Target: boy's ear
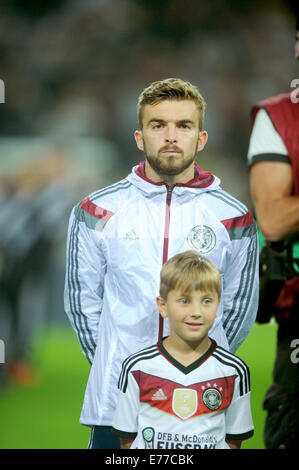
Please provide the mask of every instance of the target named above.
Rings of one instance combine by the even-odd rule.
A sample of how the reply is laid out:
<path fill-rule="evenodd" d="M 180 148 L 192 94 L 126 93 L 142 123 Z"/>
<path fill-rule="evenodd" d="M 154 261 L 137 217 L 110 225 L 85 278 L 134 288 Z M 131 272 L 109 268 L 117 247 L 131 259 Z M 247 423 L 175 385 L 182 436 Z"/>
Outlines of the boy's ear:
<path fill-rule="evenodd" d="M 157 305 L 160 313 L 163 318 L 165 318 L 167 317 L 167 313 L 166 302 L 161 296 L 158 296 L 156 299 Z"/>

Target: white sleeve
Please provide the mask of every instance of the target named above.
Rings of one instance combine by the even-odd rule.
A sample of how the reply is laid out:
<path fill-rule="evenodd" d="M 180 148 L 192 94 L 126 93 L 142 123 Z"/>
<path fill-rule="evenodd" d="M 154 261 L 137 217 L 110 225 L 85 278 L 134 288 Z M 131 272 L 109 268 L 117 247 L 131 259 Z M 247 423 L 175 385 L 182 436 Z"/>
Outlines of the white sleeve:
<path fill-rule="evenodd" d="M 235 382 L 235 388 L 234 395 L 232 401 L 230 405 L 226 411 L 226 439 L 235 440 L 243 440 L 248 438 L 252 436 L 254 432 L 254 428 L 251 411 L 250 400 L 250 390 L 246 393 L 240 395 L 240 377 L 238 376 Z"/>
<path fill-rule="evenodd" d="M 225 273 L 223 281 L 223 311 L 222 322 L 229 346 L 229 350 L 234 353 L 245 339 L 249 333 L 255 321 L 258 305 L 259 279 L 258 271 L 259 267 L 258 259 L 259 253 L 258 238 L 256 225 L 251 215 L 248 212 L 248 222 L 245 221 L 243 226 L 238 226 L 238 217 L 234 225 L 228 231 L 231 239 L 232 251 L 228 268 Z"/>
<path fill-rule="evenodd" d="M 112 429 L 114 433 L 120 437 L 136 437 L 138 429 L 138 416 L 140 403 L 139 398 L 139 386 L 129 370 L 127 377 L 126 385 L 119 388 L 118 395 L 118 401 L 116 410 L 112 422 Z"/>
<path fill-rule="evenodd" d="M 276 130 L 268 114 L 265 109 L 260 109 L 257 114 L 250 137 L 248 153 L 247 157 L 249 166 L 258 161 L 266 161 L 268 160 L 273 161 L 279 160 L 288 162 L 288 152 L 284 143 L 278 132 Z"/>
<path fill-rule="evenodd" d="M 64 297 L 65 310 L 74 329 L 78 337 L 83 352 L 90 363 L 92 363 L 97 343 L 98 324 L 102 308 L 104 277 L 106 269 L 106 260 L 101 248 L 100 240 L 95 231 L 84 217 L 83 211 L 78 204 L 73 210 L 70 217 L 67 241 L 66 270 Z"/>

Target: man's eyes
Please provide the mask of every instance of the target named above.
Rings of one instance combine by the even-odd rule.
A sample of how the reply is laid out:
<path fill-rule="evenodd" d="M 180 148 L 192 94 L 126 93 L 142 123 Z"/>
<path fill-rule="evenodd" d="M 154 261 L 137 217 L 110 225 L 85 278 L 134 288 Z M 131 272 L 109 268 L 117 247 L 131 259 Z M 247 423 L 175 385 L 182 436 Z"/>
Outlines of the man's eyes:
<path fill-rule="evenodd" d="M 163 124 L 155 124 L 154 126 L 153 124 L 153 129 L 159 129 L 163 127 Z"/>
<path fill-rule="evenodd" d="M 161 129 L 166 127 L 166 125 L 162 123 L 157 123 L 159 124 L 153 124 L 152 127 L 154 129 Z M 191 129 L 191 126 L 187 124 L 179 124 L 178 123 L 177 128 L 187 130 L 187 129 Z"/>

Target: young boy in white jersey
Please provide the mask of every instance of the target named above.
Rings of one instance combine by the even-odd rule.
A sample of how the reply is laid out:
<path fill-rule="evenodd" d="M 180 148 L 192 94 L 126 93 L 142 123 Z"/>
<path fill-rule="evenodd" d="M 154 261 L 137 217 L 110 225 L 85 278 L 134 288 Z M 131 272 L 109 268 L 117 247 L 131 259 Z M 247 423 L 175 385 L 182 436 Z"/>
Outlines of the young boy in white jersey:
<path fill-rule="evenodd" d="M 248 368 L 242 360 L 219 346 L 208 335 L 217 314 L 221 296 L 221 280 L 219 272 L 212 262 L 193 251 L 187 251 L 172 258 L 162 267 L 160 281 L 160 294 L 157 298 L 158 309 L 163 318 L 169 318 L 170 334 L 156 344 L 132 355 L 124 361 L 118 385 L 119 391 L 118 405 L 113 419 L 112 430 L 120 438 L 121 448 L 142 449 L 197 449 L 240 448 L 242 440 L 253 436 L 253 425 L 250 406 L 250 377 Z"/>

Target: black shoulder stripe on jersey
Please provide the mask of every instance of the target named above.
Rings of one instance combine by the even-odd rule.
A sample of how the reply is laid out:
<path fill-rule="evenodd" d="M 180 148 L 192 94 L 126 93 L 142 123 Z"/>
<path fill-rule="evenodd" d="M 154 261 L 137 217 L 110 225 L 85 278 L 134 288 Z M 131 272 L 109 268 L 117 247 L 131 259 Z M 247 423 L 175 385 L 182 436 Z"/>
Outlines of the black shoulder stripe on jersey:
<path fill-rule="evenodd" d="M 213 352 L 213 356 L 222 363 L 229 366 L 234 367 L 237 371 L 240 378 L 240 395 L 242 396 L 250 391 L 250 375 L 249 370 L 246 364 L 240 359 L 232 355 L 227 351 L 218 347 L 214 353 Z"/>
<path fill-rule="evenodd" d="M 135 363 L 135 359 L 138 358 L 138 359 L 142 357 L 157 351 L 156 345 L 153 345 L 149 347 L 139 351 L 129 356 L 123 361 L 122 366 L 122 370 L 119 381 L 121 383 L 123 375 L 125 372 L 127 367 L 130 367 L 130 364 L 133 360 Z"/>
<path fill-rule="evenodd" d="M 121 389 L 125 394 L 127 388 L 128 382 L 128 376 L 131 369 L 135 364 L 141 360 L 144 360 L 151 359 L 159 355 L 161 353 L 157 352 L 150 355 L 144 357 L 138 358 L 134 361 L 135 362 L 130 363 L 129 367 L 126 368 L 126 371 L 123 378 L 123 383 Z"/>
<path fill-rule="evenodd" d="M 149 347 L 131 355 L 123 362 L 121 372 L 118 383 L 118 389 L 122 389 L 126 380 L 128 372 L 135 363 L 142 359 L 142 360 L 145 359 L 153 357 L 160 354 L 158 350 L 157 349 L 156 345 Z"/>
<path fill-rule="evenodd" d="M 250 391 L 250 371 L 248 366 L 247 365 L 240 357 L 236 356 L 225 349 L 219 346 L 219 350 L 227 357 L 232 357 L 233 360 L 236 361 L 237 365 L 238 363 L 242 369 L 244 373 L 245 381 L 245 385 L 248 392 Z"/>
<path fill-rule="evenodd" d="M 250 383 L 250 373 L 249 369 L 247 365 L 242 359 L 223 348 L 219 346 L 217 348 L 220 353 L 226 358 L 231 360 L 239 365 L 243 371 L 245 380 L 245 387 L 247 391 L 250 391 L 251 384 Z"/>
<path fill-rule="evenodd" d="M 156 351 L 157 349 L 156 345 L 152 345 L 148 347 L 138 351 L 132 354 L 125 359 L 122 364 L 122 368 L 126 367 L 129 362 L 129 361 L 134 360 L 134 358 L 148 353 L 149 352 Z"/>
<path fill-rule="evenodd" d="M 230 361 L 227 360 L 221 356 L 220 356 L 216 353 L 214 353 L 213 356 L 214 357 L 220 362 L 223 364 L 228 365 L 235 368 L 237 371 L 240 378 L 240 396 L 244 395 L 246 393 L 244 387 L 243 373 L 242 372 L 238 366 Z"/>

